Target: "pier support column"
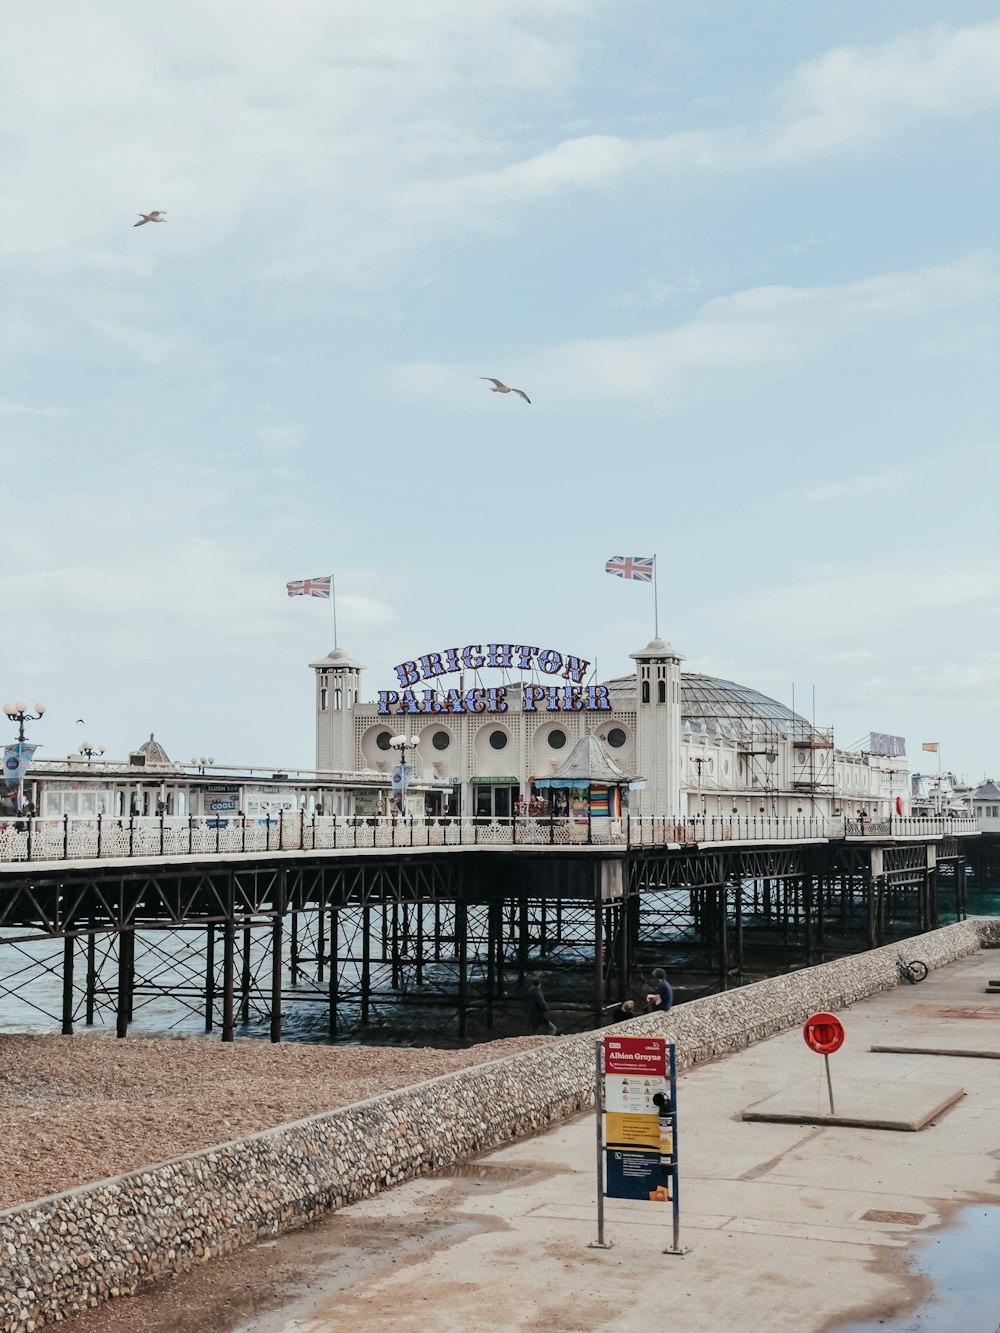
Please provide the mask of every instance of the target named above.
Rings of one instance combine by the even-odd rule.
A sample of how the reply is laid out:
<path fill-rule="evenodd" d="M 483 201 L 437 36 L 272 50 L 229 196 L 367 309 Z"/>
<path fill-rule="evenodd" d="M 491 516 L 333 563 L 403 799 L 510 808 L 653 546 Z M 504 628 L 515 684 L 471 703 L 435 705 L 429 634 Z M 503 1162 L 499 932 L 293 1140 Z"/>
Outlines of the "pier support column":
<path fill-rule="evenodd" d="M 725 885 L 720 885 L 715 890 L 717 917 L 719 974 L 722 981 L 723 989 L 726 988 L 730 965 L 729 956 L 728 922 L 727 901 L 727 890 Z"/>
<path fill-rule="evenodd" d="M 95 1005 L 97 978 L 96 963 L 96 937 L 95 924 L 92 917 L 87 937 L 86 950 L 85 1026 L 93 1026 L 95 1014 Z"/>
<path fill-rule="evenodd" d="M 467 1037 L 468 979 L 468 948 L 467 907 L 463 897 L 457 896 L 455 904 L 455 948 L 458 965 L 458 995 L 457 999 L 458 1019 L 458 1037 L 463 1040 Z"/>
<path fill-rule="evenodd" d="M 803 937 L 805 961 L 807 966 L 813 965 L 814 957 L 813 922 L 814 890 L 814 883 L 812 875 L 804 875 L 801 882 Z"/>
<path fill-rule="evenodd" d="M 371 909 L 370 904 L 366 902 L 362 915 L 362 948 L 360 1021 L 362 1025 L 367 1025 L 370 1018 L 371 958 Z"/>
<path fill-rule="evenodd" d="M 223 992 L 222 1039 L 223 1043 L 232 1043 L 234 1039 L 235 985 L 235 923 L 231 915 L 223 924 Z"/>
<path fill-rule="evenodd" d="M 741 981 L 744 965 L 743 928 L 743 892 L 741 879 L 736 878 L 732 886 L 734 897 L 734 963 L 738 977 Z"/>
<path fill-rule="evenodd" d="M 74 962 L 75 936 L 68 934 L 64 937 L 63 946 L 62 1008 L 61 1035 L 73 1035 L 74 999 L 73 991 L 74 977 Z"/>
<path fill-rule="evenodd" d="M 332 1038 L 337 1034 L 339 987 L 339 910 L 331 907 L 329 930 L 330 952 L 329 987 L 328 995 L 329 1015 L 329 1034 Z M 322 911 L 319 917 L 322 921 Z"/>
<path fill-rule="evenodd" d="M 251 927 L 245 920 L 242 935 L 241 974 L 241 982 L 240 986 L 241 998 L 240 1008 L 241 1024 L 248 1025 L 250 1018 L 250 1000 L 252 980 L 251 955 L 252 933 Z"/>
<path fill-rule="evenodd" d="M 280 1043 L 282 1026 L 282 977 L 283 919 L 287 898 L 287 870 L 282 866 L 278 871 L 278 881 L 275 892 L 275 900 L 273 904 L 272 934 L 270 1030 L 270 1041 L 274 1044 Z"/>
<path fill-rule="evenodd" d="M 131 989 L 133 980 L 132 949 L 134 938 L 132 930 L 125 929 L 118 932 L 118 978 L 116 1024 L 116 1038 L 126 1038 L 131 1009 Z"/>
<path fill-rule="evenodd" d="M 604 907 L 602 899 L 600 866 L 598 862 L 594 867 L 594 906 L 593 915 L 594 937 L 593 1009 L 593 1020 L 596 1028 L 603 1026 L 605 997 L 604 978 Z"/>
<path fill-rule="evenodd" d="M 502 903 L 492 901 L 487 908 L 487 933 L 486 946 L 487 966 L 485 1008 L 485 1020 L 487 1028 L 493 1029 L 495 1020 L 495 1003 L 497 991 L 497 959 L 498 949 L 497 942 L 502 936 Z"/>
<path fill-rule="evenodd" d="M 206 1033 L 212 1032 L 214 1024 L 215 969 L 215 923 L 208 923 L 206 930 L 206 954 L 204 1008 L 204 1029 Z"/>

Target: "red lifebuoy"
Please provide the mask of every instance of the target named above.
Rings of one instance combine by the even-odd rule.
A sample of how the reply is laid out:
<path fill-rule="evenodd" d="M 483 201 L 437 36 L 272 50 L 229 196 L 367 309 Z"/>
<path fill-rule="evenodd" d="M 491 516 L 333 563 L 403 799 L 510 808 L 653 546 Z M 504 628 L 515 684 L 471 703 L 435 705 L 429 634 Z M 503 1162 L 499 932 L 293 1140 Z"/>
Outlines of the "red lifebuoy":
<path fill-rule="evenodd" d="M 904 808 L 903 798 L 898 794 L 895 800 L 896 815 L 903 816 Z"/>

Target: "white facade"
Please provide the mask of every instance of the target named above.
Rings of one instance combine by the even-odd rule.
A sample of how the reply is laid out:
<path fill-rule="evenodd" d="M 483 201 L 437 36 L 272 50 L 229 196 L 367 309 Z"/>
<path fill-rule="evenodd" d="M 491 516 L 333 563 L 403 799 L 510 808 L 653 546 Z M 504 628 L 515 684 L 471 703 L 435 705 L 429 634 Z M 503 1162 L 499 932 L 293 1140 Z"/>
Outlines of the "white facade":
<path fill-rule="evenodd" d="M 400 755 L 388 744 L 397 733 L 414 737 L 417 743 L 407 756 L 417 780 L 450 784 L 450 796 L 434 799 L 433 813 L 507 818 L 518 797 L 529 799 L 533 781 L 550 775 L 584 734 L 596 734 L 620 768 L 646 782 L 630 794 L 630 813 L 658 817 L 841 814 L 880 817 L 909 812 L 909 775 L 904 758 L 836 750 L 831 730 L 817 728 L 775 700 L 732 682 L 681 671 L 682 656 L 661 639 L 632 654 L 634 673 L 599 685 L 567 685 L 569 666 L 553 685 L 554 675 L 488 665 L 493 661 L 511 663 L 521 646 L 479 645 L 432 654 L 397 668 L 401 684 L 375 702 L 361 702 L 361 666 L 340 649 L 313 662 L 317 770 L 374 770 L 389 776 Z M 449 674 L 458 672 L 462 688 L 447 690 Z M 477 664 L 466 673 L 461 663 Z"/>

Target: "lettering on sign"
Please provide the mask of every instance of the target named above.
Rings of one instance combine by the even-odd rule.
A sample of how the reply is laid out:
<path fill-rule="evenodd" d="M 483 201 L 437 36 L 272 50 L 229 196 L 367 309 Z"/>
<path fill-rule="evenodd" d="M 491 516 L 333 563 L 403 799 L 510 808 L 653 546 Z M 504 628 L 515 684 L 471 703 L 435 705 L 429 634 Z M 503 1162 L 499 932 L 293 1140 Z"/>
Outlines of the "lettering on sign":
<path fill-rule="evenodd" d="M 432 688 L 415 691 L 414 686 L 451 673 L 487 669 L 538 671 L 546 675 L 562 677 L 566 685 L 525 684 L 520 686 L 520 707 L 523 712 L 547 711 L 611 711 L 607 685 L 582 685 L 590 662 L 575 655 L 529 645 L 490 643 L 449 648 L 400 663 L 395 668 L 399 685 L 397 689 L 379 691 L 378 714 L 429 714 L 506 713 L 510 706 L 507 686 L 461 690 Z"/>

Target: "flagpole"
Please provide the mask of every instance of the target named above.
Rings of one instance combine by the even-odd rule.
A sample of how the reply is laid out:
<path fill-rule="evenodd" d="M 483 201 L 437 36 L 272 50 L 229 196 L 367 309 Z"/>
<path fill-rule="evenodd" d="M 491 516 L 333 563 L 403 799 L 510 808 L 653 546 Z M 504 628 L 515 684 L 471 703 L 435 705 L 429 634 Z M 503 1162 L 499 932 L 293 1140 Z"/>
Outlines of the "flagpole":
<path fill-rule="evenodd" d="M 335 576 L 331 574 L 331 606 L 333 626 L 334 642 L 334 650 L 338 650 L 338 642 L 336 605 Z"/>
<path fill-rule="evenodd" d="M 656 556 L 654 553 L 653 562 L 653 579 L 654 601 L 654 637 L 659 639 L 658 618 L 658 593 Z"/>

